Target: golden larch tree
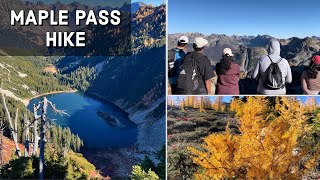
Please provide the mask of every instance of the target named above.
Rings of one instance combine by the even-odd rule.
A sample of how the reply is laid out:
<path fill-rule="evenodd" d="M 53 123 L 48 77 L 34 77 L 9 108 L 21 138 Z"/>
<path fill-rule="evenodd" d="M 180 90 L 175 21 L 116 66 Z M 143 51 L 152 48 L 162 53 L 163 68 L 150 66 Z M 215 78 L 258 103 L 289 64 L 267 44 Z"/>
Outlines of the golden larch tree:
<path fill-rule="evenodd" d="M 184 108 L 185 104 L 184 106 L 185 102 L 183 98 L 180 102 L 180 111 L 182 112 L 186 112 Z"/>
<path fill-rule="evenodd" d="M 304 126 L 307 119 L 303 105 L 295 99 L 283 97 L 276 103 L 275 108 L 279 114 L 269 121 L 270 113 L 269 104 L 265 97 L 248 97 L 246 102 L 243 102 L 239 99 L 234 99 L 231 103 L 230 109 L 236 110 L 236 118 L 238 119 L 240 135 L 235 135 L 230 133 L 228 126 L 225 133 L 214 133 L 205 138 L 201 150 L 192 147 L 188 148 L 192 153 L 193 162 L 201 167 L 195 175 L 195 179 L 300 179 L 314 166 L 317 155 L 309 156 L 307 154 L 309 147 L 299 147 L 299 137 L 301 137 L 305 130 Z"/>
<path fill-rule="evenodd" d="M 307 97 L 305 104 L 306 110 L 308 113 L 311 113 L 315 111 L 317 107 L 317 105 L 316 98 L 314 97 Z"/>
<path fill-rule="evenodd" d="M 202 113 L 203 112 L 205 112 L 204 105 L 204 97 L 200 97 L 200 107 L 199 111 Z"/>
<path fill-rule="evenodd" d="M 194 104 L 194 101 L 195 97 L 193 96 L 189 96 L 188 102 L 189 101 L 188 103 L 188 107 L 191 108 L 193 108 Z"/>
<path fill-rule="evenodd" d="M 199 97 L 194 97 L 193 109 L 194 107 L 195 109 L 199 107 Z"/>
<path fill-rule="evenodd" d="M 189 107 L 189 96 L 187 96 L 184 100 L 184 107 Z"/>
<path fill-rule="evenodd" d="M 223 97 L 221 96 L 217 96 L 214 101 L 212 105 L 212 109 L 216 111 L 221 111 L 221 108 L 223 104 Z"/>

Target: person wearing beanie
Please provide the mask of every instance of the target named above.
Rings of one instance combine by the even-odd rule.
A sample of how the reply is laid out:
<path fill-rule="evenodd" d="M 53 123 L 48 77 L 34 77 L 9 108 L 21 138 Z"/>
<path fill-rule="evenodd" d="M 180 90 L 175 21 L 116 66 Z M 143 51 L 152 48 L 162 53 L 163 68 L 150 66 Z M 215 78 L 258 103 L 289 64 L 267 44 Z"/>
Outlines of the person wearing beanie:
<path fill-rule="evenodd" d="M 318 95 L 320 91 L 320 56 L 318 55 L 317 55 L 313 57 L 312 58 L 308 68 L 303 73 L 301 79 L 301 84 L 304 94 L 311 95 Z"/>
<path fill-rule="evenodd" d="M 226 47 L 223 51 L 222 59 L 220 61 L 216 66 L 216 72 L 218 77 L 216 94 L 221 95 L 238 95 L 239 93 L 239 87 L 238 83 L 240 75 L 240 68 L 238 64 L 234 63 L 234 56 L 231 49 Z"/>
<path fill-rule="evenodd" d="M 292 73 L 288 61 L 280 56 L 280 52 L 281 50 L 279 41 L 274 40 L 270 43 L 269 50 L 269 55 L 263 56 L 259 59 L 257 64 L 255 67 L 254 72 L 252 76 L 252 78 L 256 79 L 260 82 L 259 83 L 257 90 L 258 95 L 259 94 L 270 95 L 284 95 L 286 94 L 286 90 L 285 83 L 291 83 L 292 81 Z M 273 75 L 270 67 L 275 67 L 274 64 L 278 67 L 274 69 L 281 71 L 277 74 L 277 79 L 272 79 L 275 77 L 271 75 Z M 278 86 L 276 88 L 271 88 L 269 83 L 267 82 L 278 82 L 272 85 L 276 85 Z M 278 85 L 279 86 L 281 86 L 279 89 Z M 281 82 L 281 84 L 278 83 L 279 82 Z M 276 80 L 278 81 L 273 81 Z"/>
<path fill-rule="evenodd" d="M 177 94 L 186 95 L 211 95 L 211 80 L 214 76 L 211 64 L 211 62 L 207 56 L 203 54 L 203 51 L 208 42 L 207 40 L 201 37 L 198 37 L 194 39 L 193 47 L 194 51 L 186 54 L 180 67 L 179 72 Z"/>
<path fill-rule="evenodd" d="M 185 50 L 189 41 L 188 37 L 184 36 L 181 36 L 178 40 L 176 48 L 172 49 L 168 52 L 168 74 L 169 82 L 171 89 L 171 94 L 176 94 L 177 82 L 179 72 L 179 68 L 185 55 Z"/>

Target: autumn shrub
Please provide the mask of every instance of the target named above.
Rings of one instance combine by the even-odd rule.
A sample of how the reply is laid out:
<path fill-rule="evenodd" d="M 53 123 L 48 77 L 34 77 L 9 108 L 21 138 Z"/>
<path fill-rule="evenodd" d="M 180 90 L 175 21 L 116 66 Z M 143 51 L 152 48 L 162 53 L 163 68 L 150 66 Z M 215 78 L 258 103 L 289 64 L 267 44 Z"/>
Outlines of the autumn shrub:
<path fill-rule="evenodd" d="M 168 127 L 176 123 L 176 120 L 172 118 L 169 118 L 168 116 L 167 121 L 167 125 Z"/>
<path fill-rule="evenodd" d="M 194 119 L 194 123 L 195 123 L 197 127 L 201 127 L 206 126 L 208 127 L 212 125 L 213 124 L 209 121 L 203 118 L 199 118 L 195 120 Z"/>
<path fill-rule="evenodd" d="M 176 123 L 168 128 L 168 132 L 171 133 L 177 133 L 181 132 L 192 131 L 197 127 L 196 124 L 196 123 L 189 121 L 180 121 Z"/>
<path fill-rule="evenodd" d="M 191 158 L 190 157 L 191 154 L 190 153 L 186 148 L 177 148 L 175 149 L 169 149 L 168 152 L 168 161 L 167 159 L 168 167 L 168 171 L 167 169 L 168 175 L 168 179 L 171 180 L 190 179 L 192 178 L 194 172 L 196 172 L 197 168 L 197 166 L 193 163 Z"/>
<path fill-rule="evenodd" d="M 300 146 L 300 140 L 310 129 L 307 125 L 307 119 L 305 106 L 295 98 L 287 97 L 276 98 L 275 107 L 270 107 L 267 99 L 263 97 L 247 97 L 245 102 L 240 99 L 235 99 L 231 102 L 230 109 L 235 112 L 238 120 L 240 134 L 231 134 L 228 125 L 224 133 L 214 133 L 205 138 L 201 148 L 193 147 L 187 148 L 190 150 L 193 163 L 197 164 L 199 168 L 194 174 L 195 179 L 300 179 L 310 172 L 315 166 L 318 153 L 310 154 L 311 146 Z M 271 111 L 272 108 L 279 113 L 275 116 Z M 316 146 L 320 143 L 316 141 Z"/>

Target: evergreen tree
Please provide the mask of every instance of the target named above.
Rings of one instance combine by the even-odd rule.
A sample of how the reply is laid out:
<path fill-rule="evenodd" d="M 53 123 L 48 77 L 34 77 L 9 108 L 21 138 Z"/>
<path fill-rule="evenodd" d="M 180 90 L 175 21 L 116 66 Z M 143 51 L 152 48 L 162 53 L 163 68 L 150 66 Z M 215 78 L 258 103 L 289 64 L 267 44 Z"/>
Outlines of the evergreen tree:
<path fill-rule="evenodd" d="M 140 166 L 143 170 L 147 172 L 150 168 L 151 170 L 154 171 L 156 170 L 156 167 L 152 160 L 147 156 L 145 154 L 144 159 L 140 165 Z"/>

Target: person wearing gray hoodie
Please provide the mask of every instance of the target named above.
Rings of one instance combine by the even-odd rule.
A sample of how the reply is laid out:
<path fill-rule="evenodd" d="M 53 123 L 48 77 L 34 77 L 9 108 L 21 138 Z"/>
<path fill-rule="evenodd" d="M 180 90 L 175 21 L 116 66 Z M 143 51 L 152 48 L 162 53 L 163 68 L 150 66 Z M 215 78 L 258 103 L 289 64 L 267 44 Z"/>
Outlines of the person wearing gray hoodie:
<path fill-rule="evenodd" d="M 253 78 L 258 80 L 259 84 L 257 89 L 257 93 L 259 94 L 270 95 L 285 95 L 286 93 L 286 89 L 284 85 L 283 88 L 277 89 L 271 89 L 267 88 L 264 86 L 264 82 L 267 77 L 267 71 L 266 73 L 267 68 L 271 65 L 271 60 L 274 64 L 278 62 L 278 65 L 281 71 L 282 77 L 282 82 L 289 83 L 293 82 L 292 81 L 292 76 L 291 69 L 287 60 L 283 58 L 280 57 L 280 43 L 277 41 L 272 41 L 269 48 L 269 55 L 267 56 L 262 56 L 259 60 L 256 66 L 253 74 Z"/>

